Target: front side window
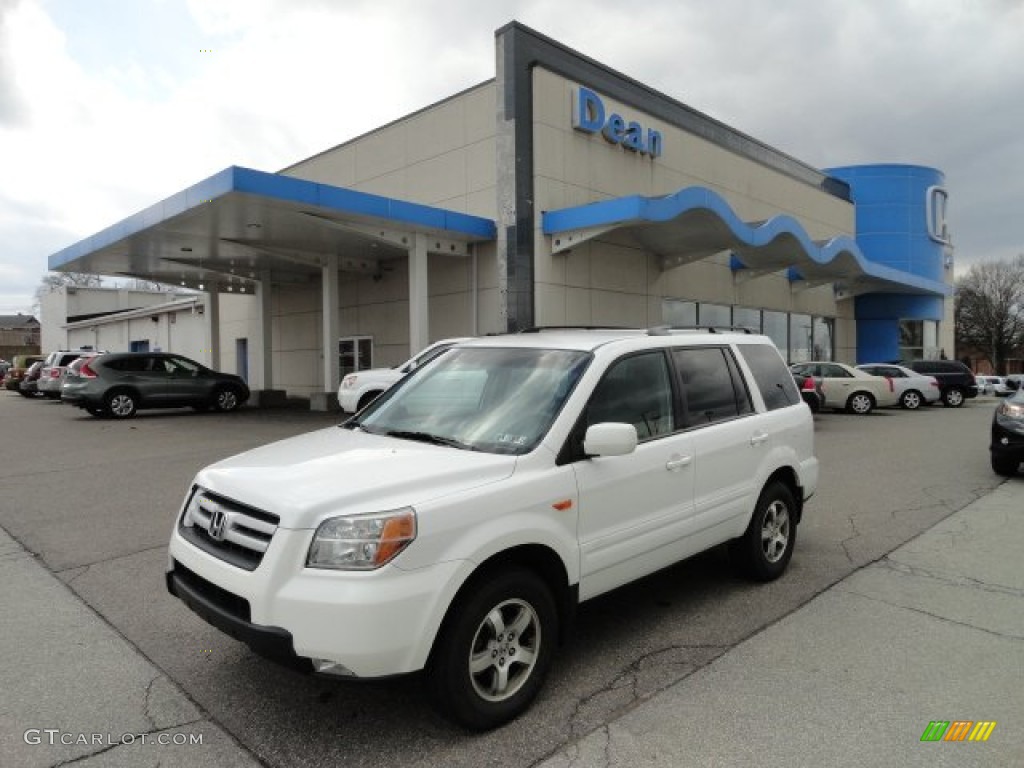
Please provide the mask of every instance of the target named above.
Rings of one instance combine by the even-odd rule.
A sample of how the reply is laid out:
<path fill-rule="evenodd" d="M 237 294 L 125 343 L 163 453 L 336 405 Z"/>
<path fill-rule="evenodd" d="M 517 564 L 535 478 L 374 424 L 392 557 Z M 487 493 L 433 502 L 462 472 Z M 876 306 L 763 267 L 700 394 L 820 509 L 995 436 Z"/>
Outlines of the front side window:
<path fill-rule="evenodd" d="M 531 451 L 545 435 L 591 359 L 590 355 L 580 351 L 475 347 L 452 350 L 416 370 L 379 398 L 356 420 L 347 421 L 344 427 L 393 437 L 492 453 L 520 455 Z"/>
<path fill-rule="evenodd" d="M 670 374 L 665 356 L 661 351 L 631 355 L 618 361 L 611 366 L 597 386 L 587 407 L 586 425 L 610 422 L 631 424 L 636 428 L 639 441 L 670 433 L 674 430 L 675 424 Z"/>

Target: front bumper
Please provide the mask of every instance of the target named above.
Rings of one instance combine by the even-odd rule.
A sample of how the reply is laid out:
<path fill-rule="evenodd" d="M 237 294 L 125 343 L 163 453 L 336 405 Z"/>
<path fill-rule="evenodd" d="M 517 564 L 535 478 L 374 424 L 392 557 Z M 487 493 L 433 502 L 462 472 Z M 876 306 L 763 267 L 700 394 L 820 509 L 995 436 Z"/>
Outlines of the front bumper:
<path fill-rule="evenodd" d="M 167 588 L 209 623 L 249 645 L 255 652 L 292 667 L 307 670 L 337 664 L 352 676 L 370 678 L 406 674 L 423 668 L 445 611 L 472 565 L 461 561 L 443 563 L 413 571 L 404 571 L 392 564 L 375 571 L 362 572 L 304 568 L 304 563 L 313 531 L 277 529 L 259 566 L 250 572 L 230 564 L 184 540 L 176 527 L 170 543 Z"/>
<path fill-rule="evenodd" d="M 994 457 L 1007 460 L 1015 459 L 1020 462 L 1024 462 L 1024 432 L 1009 429 L 994 421 L 991 430 L 990 451 Z"/>

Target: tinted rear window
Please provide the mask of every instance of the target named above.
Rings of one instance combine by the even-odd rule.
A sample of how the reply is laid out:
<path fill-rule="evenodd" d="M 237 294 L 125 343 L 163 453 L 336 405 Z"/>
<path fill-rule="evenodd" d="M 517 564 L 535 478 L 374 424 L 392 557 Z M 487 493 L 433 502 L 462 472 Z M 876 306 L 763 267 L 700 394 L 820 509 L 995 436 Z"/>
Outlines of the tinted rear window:
<path fill-rule="evenodd" d="M 801 402 L 802 400 L 792 375 L 775 348 L 762 344 L 742 344 L 737 347 L 750 369 L 768 410 L 781 408 Z"/>

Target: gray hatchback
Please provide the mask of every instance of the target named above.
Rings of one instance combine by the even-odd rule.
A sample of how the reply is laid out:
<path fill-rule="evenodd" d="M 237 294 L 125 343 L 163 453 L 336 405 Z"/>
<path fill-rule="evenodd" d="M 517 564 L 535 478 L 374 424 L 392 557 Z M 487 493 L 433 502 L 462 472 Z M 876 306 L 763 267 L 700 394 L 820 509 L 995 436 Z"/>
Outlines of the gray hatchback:
<path fill-rule="evenodd" d="M 191 359 L 171 353 L 140 352 L 101 354 L 73 367 L 66 376 L 61 393 L 62 401 L 87 410 L 91 415 L 129 418 L 141 409 L 180 407 L 192 407 L 198 410 L 213 408 L 220 411 L 235 411 L 250 395 L 247 384 L 238 376 L 214 371 Z"/>

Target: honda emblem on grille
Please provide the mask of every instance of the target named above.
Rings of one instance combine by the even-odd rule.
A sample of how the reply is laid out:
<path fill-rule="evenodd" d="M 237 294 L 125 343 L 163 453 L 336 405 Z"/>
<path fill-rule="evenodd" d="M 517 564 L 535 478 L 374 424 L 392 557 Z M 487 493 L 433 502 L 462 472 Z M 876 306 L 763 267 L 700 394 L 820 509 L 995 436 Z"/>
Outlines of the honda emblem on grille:
<path fill-rule="evenodd" d="M 224 539 L 227 517 L 223 510 L 218 508 L 212 512 L 208 532 L 212 539 L 216 541 L 221 541 Z"/>

